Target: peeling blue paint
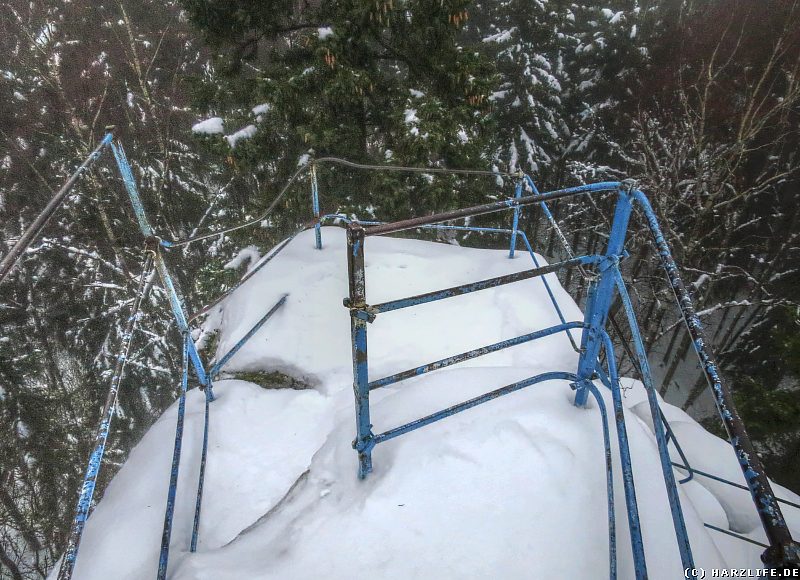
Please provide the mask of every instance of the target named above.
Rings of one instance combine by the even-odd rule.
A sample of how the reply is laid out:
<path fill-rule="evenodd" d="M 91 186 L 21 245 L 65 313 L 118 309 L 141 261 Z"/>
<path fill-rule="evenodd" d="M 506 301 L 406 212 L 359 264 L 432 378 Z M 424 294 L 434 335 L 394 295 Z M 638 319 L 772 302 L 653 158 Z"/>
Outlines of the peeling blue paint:
<path fill-rule="evenodd" d="M 119 391 L 124 374 L 127 357 L 136 324 L 139 318 L 139 308 L 144 297 L 147 280 L 150 274 L 152 265 L 152 257 L 148 254 L 145 260 L 138 289 L 131 314 L 128 318 L 122 336 L 120 351 L 117 356 L 110 387 L 101 415 L 101 419 L 95 435 L 95 444 L 88 461 L 63 559 L 58 574 L 58 580 L 71 580 L 85 524 L 92 504 L 96 481 L 100 471 L 111 424 L 116 408 Z"/>
<path fill-rule="evenodd" d="M 737 457 L 771 547 L 761 557 L 768 566 L 779 568 L 790 567 L 800 567 L 798 544 L 794 541 L 783 517 L 763 468 L 742 422 L 736 411 L 732 395 L 723 381 L 711 351 L 706 348 L 707 341 L 702 333 L 702 324 L 694 309 L 691 298 L 683 283 L 678 269 L 651 205 L 643 192 L 634 189 L 632 196 L 644 213 L 649 228 L 657 247 L 662 266 L 666 273 L 677 301 L 703 370 L 711 387 L 717 408 Z"/>
<path fill-rule="evenodd" d="M 189 350 L 188 345 L 192 342 L 188 333 L 184 333 L 183 342 L 183 355 L 181 387 L 177 417 L 176 430 L 165 513 L 157 576 L 157 580 L 165 580 L 167 572 L 172 528 L 177 490 L 177 485 L 181 455 L 185 413 L 185 404 L 188 381 L 188 370 Z"/>

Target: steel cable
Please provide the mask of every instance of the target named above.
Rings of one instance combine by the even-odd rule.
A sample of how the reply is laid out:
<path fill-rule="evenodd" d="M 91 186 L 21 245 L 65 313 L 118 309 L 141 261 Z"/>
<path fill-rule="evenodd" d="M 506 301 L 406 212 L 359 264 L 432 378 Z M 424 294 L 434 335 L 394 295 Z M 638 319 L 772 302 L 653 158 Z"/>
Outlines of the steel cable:
<path fill-rule="evenodd" d="M 325 163 L 331 163 L 362 170 L 389 171 L 424 174 L 476 175 L 489 176 L 511 176 L 511 173 L 498 171 L 441 168 L 428 168 L 401 166 L 362 164 L 336 157 L 328 157 L 315 159 L 300 167 L 291 177 L 265 211 L 258 217 L 241 224 L 215 232 L 211 232 L 182 240 L 162 240 L 162 244 L 166 247 L 178 247 L 187 245 L 193 242 L 220 236 L 258 224 L 266 219 L 285 196 L 291 186 L 306 172 L 312 169 L 316 164 Z"/>

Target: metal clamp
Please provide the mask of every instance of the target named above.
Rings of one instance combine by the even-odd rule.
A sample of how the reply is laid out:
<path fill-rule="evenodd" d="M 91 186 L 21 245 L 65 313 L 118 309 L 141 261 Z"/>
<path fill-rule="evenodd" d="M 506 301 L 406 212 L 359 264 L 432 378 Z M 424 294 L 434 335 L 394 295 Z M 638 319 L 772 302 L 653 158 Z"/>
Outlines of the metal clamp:
<path fill-rule="evenodd" d="M 365 320 L 369 323 L 373 323 L 376 318 L 378 311 L 373 307 L 364 302 L 352 303 L 349 297 L 345 297 L 343 300 L 343 305 L 350 310 L 352 316 L 362 320 Z"/>
<path fill-rule="evenodd" d="M 371 430 L 372 426 L 370 423 L 370 430 L 368 436 L 354 439 L 351 444 L 353 449 L 360 453 L 369 452 L 375 447 L 375 436 Z"/>
<path fill-rule="evenodd" d="M 620 189 L 624 191 L 625 193 L 630 194 L 635 190 L 638 189 L 638 181 L 632 178 L 629 178 L 624 180 L 620 183 L 621 187 Z"/>
<path fill-rule="evenodd" d="M 155 256 L 159 250 L 161 245 L 161 241 L 160 238 L 154 235 L 150 235 L 152 236 L 147 236 L 144 240 L 144 249 L 148 252 Z"/>

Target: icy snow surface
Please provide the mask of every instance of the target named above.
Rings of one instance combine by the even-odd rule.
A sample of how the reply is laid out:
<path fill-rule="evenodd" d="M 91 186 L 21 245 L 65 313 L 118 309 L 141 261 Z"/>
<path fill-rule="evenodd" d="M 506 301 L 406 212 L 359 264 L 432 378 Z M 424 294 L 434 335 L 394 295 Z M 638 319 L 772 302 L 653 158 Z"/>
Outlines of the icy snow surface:
<path fill-rule="evenodd" d="M 347 292 L 344 232 L 337 228 L 323 228 L 323 251 L 313 250 L 313 231 L 302 234 L 209 316 L 205 331 L 220 328 L 219 355 L 227 351 L 286 292 L 288 301 L 229 363 L 228 371 L 280 370 L 313 385 L 307 390 L 267 389 L 239 380 L 218 380 L 211 410 L 210 443 L 198 553 L 188 554 L 203 424 L 203 394 L 194 389 L 188 393 L 185 435 L 169 568 L 172 580 L 415 578 L 475 579 L 604 578 L 608 569 L 607 505 L 601 422 L 596 402 L 585 409 L 572 406 L 572 391 L 565 381 L 545 382 L 485 404 L 375 447 L 373 475 L 358 481 L 356 455 L 350 446 L 354 432 L 349 316 L 341 301 Z M 381 315 L 369 327 L 370 378 L 376 378 L 463 351 L 559 323 L 540 278 Z M 74 578 L 83 580 L 152 578 L 156 572 L 177 407 L 173 404 L 138 444 L 88 521 Z M 483 357 L 372 393 L 372 422 L 377 433 L 544 370 L 575 370 L 577 355 L 562 334 Z M 532 267 L 525 253 L 510 261 L 505 251 L 472 249 L 409 239 L 367 238 L 366 247 L 367 299 L 372 304 Z M 645 396 L 640 384 L 624 378 L 626 415 L 650 578 L 683 578 Z M 679 488 L 697 566 L 759 567 L 759 548 L 702 527 L 702 521 L 764 539 L 747 492 L 698 478 Z M 741 482 L 741 474 L 728 444 L 709 434 L 681 410 L 664 403 L 664 411 L 695 467 Z M 614 452 L 619 578 L 633 578 L 623 491 L 616 445 Z M 568 321 L 583 317 L 552 274 L 548 278 Z M 795 530 L 800 529 L 797 509 L 784 511 Z M 778 494 L 798 502 L 798 496 L 776 485 Z M 600 386 L 607 408 L 612 409 L 611 395 Z"/>

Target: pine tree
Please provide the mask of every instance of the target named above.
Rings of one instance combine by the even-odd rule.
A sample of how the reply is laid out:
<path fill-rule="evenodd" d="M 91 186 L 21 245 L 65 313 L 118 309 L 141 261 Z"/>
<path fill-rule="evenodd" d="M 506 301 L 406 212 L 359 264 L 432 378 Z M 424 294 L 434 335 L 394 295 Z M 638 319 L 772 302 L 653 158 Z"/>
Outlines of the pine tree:
<path fill-rule="evenodd" d="M 205 174 L 208 165 L 185 144 L 192 124 L 180 76 L 201 70 L 204 58 L 175 2 L 117 2 L 108 6 L 88 2 L 12 2 L 0 7 L 0 53 L 9 56 L 0 67 L 0 110 L 0 253 L 10 246 L 103 135 L 105 125 L 113 124 L 131 159 L 146 205 L 158 232 L 167 237 L 184 236 L 202 224 L 218 188 Z M 0 566 L 26 578 L 43 578 L 62 551 L 88 454 L 141 266 L 142 241 L 109 152 L 91 172 L 83 176 L 72 194 L 0 289 Z M 141 326 L 148 331 L 137 334 L 95 499 L 100 500 L 103 489 L 131 447 L 174 398 L 176 371 L 180 363 L 179 342 L 163 295 L 156 286 L 147 302 Z M 192 305 L 196 301 L 191 283 L 197 263 L 208 249 L 194 245 L 183 253 L 179 279 Z"/>
<path fill-rule="evenodd" d="M 758 450 L 771 477 L 792 489 L 797 489 L 800 481 L 796 467 L 796 462 L 800 448 L 800 427 L 798 423 L 800 412 L 800 340 L 798 333 L 800 326 L 800 314 L 796 308 L 777 308 L 765 315 L 765 320 L 751 329 L 728 366 L 735 370 L 733 386 L 735 390 L 737 404 L 750 435 L 758 443 Z"/>
<path fill-rule="evenodd" d="M 231 173 L 254 175 L 260 185 L 276 190 L 299 165 L 312 157 L 337 156 L 360 162 L 412 166 L 489 168 L 485 142 L 492 137 L 487 118 L 489 93 L 493 80 L 492 69 L 479 51 L 463 47 L 461 29 L 471 16 L 465 0 L 380 1 L 372 3 L 348 1 L 299 6 L 294 3 L 222 3 L 188 0 L 184 2 L 194 22 L 204 33 L 216 52 L 214 73 L 198 86 L 198 103 L 209 112 L 224 115 L 229 135 L 212 139 L 219 154 L 230 155 Z M 481 199 L 487 183 L 470 188 L 462 180 L 362 173 L 328 167 L 320 173 L 323 209 L 330 211 L 355 211 L 369 218 L 371 208 L 378 208 L 381 218 L 403 217 Z M 307 196 L 292 202 L 281 212 L 285 218 L 293 207 L 298 216 L 309 217 Z"/>
<path fill-rule="evenodd" d="M 800 93 L 800 31 L 792 25 L 800 13 L 800 3 L 779 1 L 760 3 L 741 0 L 724 4 L 713 2 L 667 2 L 655 6 L 650 19 L 653 29 L 648 67 L 629 79 L 629 97 L 621 99 L 616 122 L 605 123 L 619 146 L 617 162 L 648 192 L 687 280 L 693 281 L 694 302 L 709 328 L 709 337 L 743 403 L 741 413 L 756 420 L 755 439 L 770 453 L 772 465 L 780 465 L 776 433 L 763 428 L 768 407 L 774 403 L 775 427 L 788 424 L 778 420 L 794 409 L 797 378 L 784 365 L 772 363 L 772 352 L 786 353 L 779 338 L 790 327 L 797 307 L 798 266 L 795 248 L 798 238 L 798 189 L 800 166 L 797 159 Z M 693 384 L 674 386 L 684 360 L 693 360 L 691 340 L 682 323 L 665 307 L 673 298 L 660 282 L 661 274 L 649 266 L 643 255 L 634 259 L 636 294 L 650 324 L 651 343 L 661 343 L 664 378 L 662 391 L 678 396 L 689 411 L 707 388 L 702 375 Z M 784 434 L 789 440 L 797 435 L 789 428 Z M 796 449 L 796 440 L 782 450 Z"/>
<path fill-rule="evenodd" d="M 605 3 L 608 7 L 563 1 L 505 0 L 497 3 L 484 2 L 477 5 L 471 31 L 477 41 L 482 43 L 501 74 L 501 86 L 490 98 L 493 103 L 500 146 L 495 153 L 496 162 L 512 171 L 521 169 L 550 186 L 596 178 L 603 172 L 608 143 L 599 118 L 605 109 L 613 108 L 620 83 L 642 61 L 637 35 L 641 17 L 637 2 L 621 0 Z"/>

